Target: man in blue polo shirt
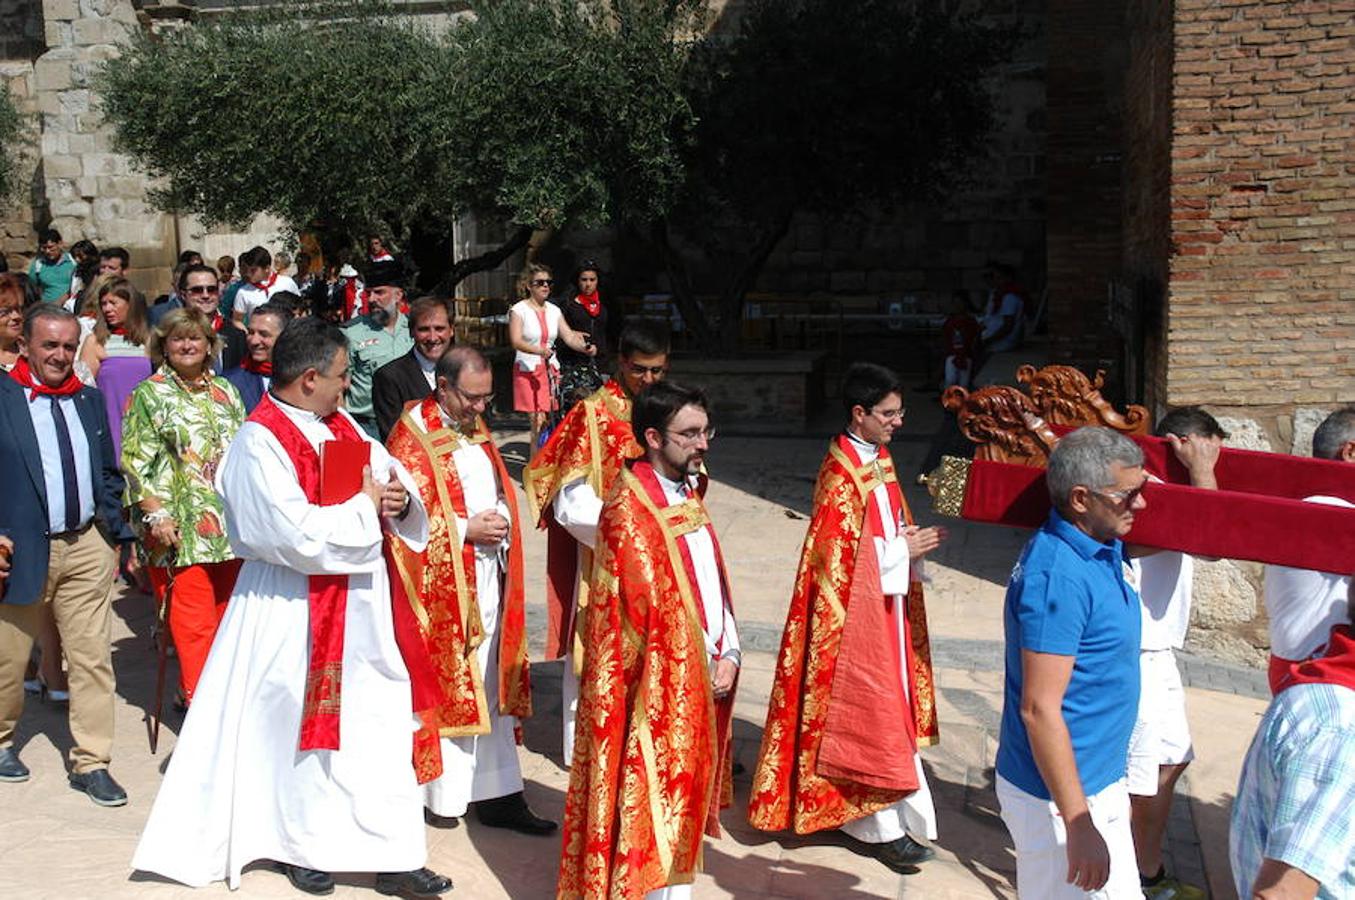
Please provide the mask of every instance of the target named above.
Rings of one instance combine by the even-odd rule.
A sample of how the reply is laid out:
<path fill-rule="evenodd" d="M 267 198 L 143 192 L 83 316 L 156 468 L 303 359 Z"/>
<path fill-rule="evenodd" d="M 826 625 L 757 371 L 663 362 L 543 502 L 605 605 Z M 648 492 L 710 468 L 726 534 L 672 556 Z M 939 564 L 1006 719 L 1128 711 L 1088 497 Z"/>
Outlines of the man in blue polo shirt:
<path fill-rule="evenodd" d="M 1018 895 L 1027 898 L 1141 898 L 1126 785 L 1127 749 L 1136 716 L 1139 691 L 1140 602 L 1120 539 L 1131 529 L 1136 512 L 1143 509 L 1143 454 L 1133 442 L 1109 429 L 1088 427 L 1064 436 L 1051 455 L 1046 477 L 1053 509 L 1044 525 L 1028 542 L 1009 582 L 1004 617 L 1006 647 L 1005 694 L 997 763 L 997 790 L 1002 816 L 1016 846 Z"/>

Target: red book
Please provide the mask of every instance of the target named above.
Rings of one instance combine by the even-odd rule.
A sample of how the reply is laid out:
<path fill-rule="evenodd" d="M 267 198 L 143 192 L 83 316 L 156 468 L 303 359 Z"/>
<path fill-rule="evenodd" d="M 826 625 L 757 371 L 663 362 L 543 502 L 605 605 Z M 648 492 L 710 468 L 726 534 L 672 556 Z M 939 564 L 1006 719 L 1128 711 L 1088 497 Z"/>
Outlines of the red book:
<path fill-rule="evenodd" d="M 340 504 L 351 498 L 361 490 L 363 481 L 363 468 L 370 464 L 370 448 L 366 441 L 329 440 L 322 443 L 320 450 L 320 493 L 319 504 L 323 506 Z"/>

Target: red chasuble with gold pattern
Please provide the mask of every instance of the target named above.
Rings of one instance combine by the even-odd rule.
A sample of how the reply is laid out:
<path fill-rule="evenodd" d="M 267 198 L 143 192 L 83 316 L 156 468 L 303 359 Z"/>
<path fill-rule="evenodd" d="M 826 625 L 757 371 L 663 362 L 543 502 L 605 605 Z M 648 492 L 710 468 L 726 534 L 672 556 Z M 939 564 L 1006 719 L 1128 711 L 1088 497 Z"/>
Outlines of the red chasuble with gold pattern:
<path fill-rule="evenodd" d="M 749 800 L 749 822 L 761 829 L 805 833 L 838 827 L 896 803 L 918 786 L 913 760 L 917 746 L 935 743 L 938 737 L 930 654 L 922 586 L 914 581 L 906 598 L 906 646 L 899 648 L 891 605 L 899 600 L 881 594 L 879 567 L 873 538 L 881 526 L 871 494 L 882 483 L 888 489 L 892 507 L 901 512 L 907 525 L 914 523 L 900 491 L 891 458 L 882 446 L 877 461 L 862 465 L 844 436 L 834 440 L 819 472 L 814 495 L 814 512 L 804 544 L 777 664 L 764 735 Z M 907 696 L 898 676 L 905 658 L 910 676 Z"/>
<path fill-rule="evenodd" d="M 558 897 L 635 900 L 663 886 L 690 883 L 699 867 L 703 834 L 719 835 L 718 811 L 732 800 L 729 744 L 733 693 L 718 703 L 713 698 L 710 660 L 703 635 L 700 591 L 684 564 L 679 539 L 709 521 L 699 496 L 661 508 L 643 482 L 645 462 L 638 462 L 622 473 L 601 514 L 593 596 L 582 625 L 586 659 L 580 690 L 575 749 L 566 804 Z"/>
<path fill-rule="evenodd" d="M 532 519 L 548 531 L 547 578 L 548 625 L 546 659 L 562 657 L 570 647 L 570 635 L 576 624 L 570 619 L 576 594 L 580 611 L 588 606 L 588 583 L 581 575 L 591 570 L 593 553 L 585 551 L 581 561 L 577 542 L 556 523 L 550 507 L 563 487 L 584 478 L 600 499 L 606 499 L 625 463 L 644 455 L 631 430 L 631 399 L 613 378 L 570 410 L 542 449 L 524 471 L 523 482 Z M 576 666 L 581 660 L 575 653 Z"/>
<path fill-rule="evenodd" d="M 485 638 L 478 604 L 473 545 L 462 541 L 457 519 L 468 519 L 462 483 L 452 454 L 469 445 L 481 445 L 492 463 L 500 490 L 510 510 L 511 527 L 499 633 L 499 670 L 495 677 L 501 714 L 524 718 L 532 715 L 523 587 L 523 554 L 519 514 L 507 471 L 483 421 L 477 419 L 475 431 L 468 435 L 443 425 L 434 397 L 407 407 L 387 439 L 388 450 L 412 475 L 428 513 L 429 539 L 425 550 L 418 554 L 397 539 L 388 539 L 388 550 L 393 560 L 393 590 L 407 600 L 417 618 L 444 695 L 438 718 L 439 733 L 446 738 L 490 733 L 484 673 L 480 671 L 476 650 Z M 412 418 L 417 415 L 426 426 L 421 430 Z"/>

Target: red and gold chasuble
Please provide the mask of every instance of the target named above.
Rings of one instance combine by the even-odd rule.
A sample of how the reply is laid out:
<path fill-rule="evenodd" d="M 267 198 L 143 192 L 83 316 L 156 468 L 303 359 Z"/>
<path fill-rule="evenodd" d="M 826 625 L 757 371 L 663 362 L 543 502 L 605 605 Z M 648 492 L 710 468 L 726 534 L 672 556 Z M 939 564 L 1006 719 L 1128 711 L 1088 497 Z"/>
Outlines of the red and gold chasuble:
<path fill-rule="evenodd" d="M 899 648 L 890 599 L 881 593 L 879 564 L 873 540 L 883 526 L 871 492 L 884 483 L 893 509 L 902 513 L 906 525 L 914 524 L 885 447 L 875 462 L 862 465 L 845 436 L 836 438 L 820 470 L 814 494 L 814 513 L 805 539 L 778 660 L 763 740 L 750 794 L 749 821 L 758 828 L 806 833 L 840 826 L 894 804 L 919 787 L 913 760 L 918 745 L 934 744 L 938 737 L 933 679 L 922 586 L 914 580 L 906 599 L 906 646 Z M 910 678 L 907 696 L 899 680 L 903 653 Z"/>
<path fill-rule="evenodd" d="M 648 464 L 640 461 L 622 473 L 601 514 L 593 595 L 582 628 L 586 659 L 580 690 L 575 749 L 566 804 L 557 897 L 637 900 L 653 889 L 691 882 L 700 865 L 703 834 L 719 835 L 718 811 L 732 801 L 730 778 L 730 731 L 733 694 L 716 703 L 711 686 L 711 659 L 705 647 L 699 589 L 683 560 L 681 536 L 710 522 L 699 496 L 663 508 L 656 501 Z"/>
<path fill-rule="evenodd" d="M 501 493 L 509 507 L 511 527 L 499 630 L 498 672 L 494 676 L 501 714 L 525 718 L 532 714 L 523 586 L 523 553 L 518 508 L 507 470 L 483 420 L 477 420 L 475 432 L 468 436 L 444 425 L 436 401 L 432 396 L 408 406 L 387 439 L 388 451 L 408 469 L 416 483 L 429 517 L 429 539 L 426 549 L 418 554 L 392 535 L 386 545 L 394 566 L 393 592 L 414 611 L 444 697 L 438 711 L 438 731 L 444 738 L 484 734 L 491 732 L 484 673 L 480 670 L 476 651 L 485 638 L 478 601 L 473 543 L 462 541 L 457 520 L 468 518 L 461 478 L 452 455 L 468 445 L 482 445 L 493 466 Z M 415 415 L 426 427 L 417 427 Z"/>
<path fill-rule="evenodd" d="M 345 575 L 312 575 L 308 577 L 309 637 L 309 658 L 298 750 L 340 750 L 340 716 L 344 635 L 349 576 Z M 442 771 L 441 755 L 431 723 L 440 698 L 428 658 L 406 605 L 393 601 L 393 620 L 396 642 L 411 678 L 413 710 L 422 727 L 414 734 L 413 763 L 419 783 L 425 783 L 439 777 Z M 320 457 L 308 439 L 273 400 L 267 392 L 247 420 L 265 427 L 278 441 L 290 459 L 303 492 L 310 504 L 320 505 Z M 335 413 L 321 420 L 337 440 L 361 442 L 365 441 L 345 415 Z"/>
<path fill-rule="evenodd" d="M 591 570 L 593 553 L 585 549 L 581 560 L 577 542 L 555 520 L 551 512 L 552 503 L 564 486 L 584 478 L 600 499 L 606 499 L 626 462 L 644 455 L 631 430 L 631 400 L 614 378 L 576 405 L 566 415 L 542 449 L 524 471 L 523 482 L 532 519 L 548 531 L 547 564 L 548 625 L 546 659 L 562 657 L 578 639 L 572 615 L 576 595 L 579 610 L 587 608 L 589 584 L 584 574 Z M 576 669 L 581 663 L 581 653 L 574 653 Z"/>

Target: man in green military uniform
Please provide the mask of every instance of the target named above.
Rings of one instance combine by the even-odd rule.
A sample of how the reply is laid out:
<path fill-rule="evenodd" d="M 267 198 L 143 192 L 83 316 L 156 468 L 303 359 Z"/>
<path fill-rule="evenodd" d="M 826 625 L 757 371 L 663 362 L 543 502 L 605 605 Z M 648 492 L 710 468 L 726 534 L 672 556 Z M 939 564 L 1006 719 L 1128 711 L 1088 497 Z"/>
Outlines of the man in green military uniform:
<path fill-rule="evenodd" d="M 404 295 L 402 275 L 385 267 L 377 267 L 367 281 L 368 312 L 350 321 L 344 328 L 348 341 L 351 383 L 345 395 L 345 408 L 371 436 L 380 440 L 372 399 L 373 377 L 378 368 L 410 351 L 414 344 L 406 318 L 401 311 Z"/>

